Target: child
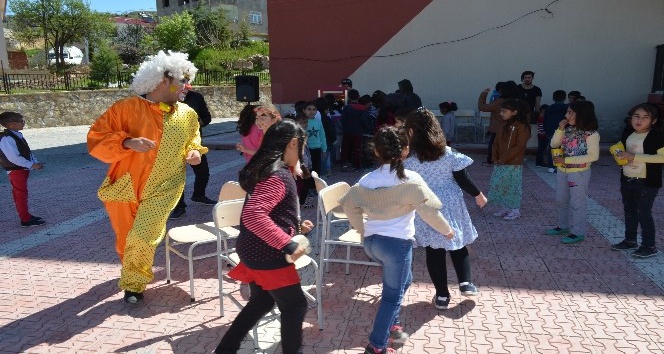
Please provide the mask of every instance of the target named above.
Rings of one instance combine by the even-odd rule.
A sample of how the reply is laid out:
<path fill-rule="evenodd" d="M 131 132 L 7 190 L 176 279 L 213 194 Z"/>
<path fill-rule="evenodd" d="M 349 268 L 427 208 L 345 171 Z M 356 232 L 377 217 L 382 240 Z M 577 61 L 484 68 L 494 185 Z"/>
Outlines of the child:
<path fill-rule="evenodd" d="M 236 247 L 241 262 L 227 274 L 232 278 L 249 283 L 251 295 L 248 302 L 237 316 L 216 348 L 215 353 L 237 353 L 245 336 L 260 319 L 272 309 L 275 302 L 281 313 L 281 337 L 283 353 L 288 354 L 301 353 L 302 336 L 302 325 L 307 309 L 307 301 L 301 288 L 299 276 L 293 264 L 286 261 L 284 254 L 289 254 L 294 261 L 305 253 L 305 248 L 290 239 L 300 230 L 306 234 L 314 226 L 308 219 L 300 224 L 299 218 L 295 183 L 289 168 L 294 168 L 301 157 L 305 134 L 299 125 L 289 120 L 285 120 L 275 124 L 266 131 L 263 142 L 253 157 L 239 173 L 239 183 L 249 194 L 242 211 L 240 230 Z"/>
<path fill-rule="evenodd" d="M 434 306 L 439 309 L 447 309 L 450 301 L 450 294 L 447 283 L 446 250 L 449 252 L 459 283 L 460 294 L 467 296 L 480 294 L 477 288 L 471 281 L 471 270 L 469 254 L 466 246 L 472 243 L 478 236 L 467 210 L 462 190 L 473 196 L 478 206 L 483 207 L 488 200 L 475 185 L 466 171 L 466 167 L 474 162 L 471 158 L 455 151 L 446 145 L 445 137 L 433 113 L 427 110 L 417 110 L 407 117 L 406 128 L 410 136 L 410 147 L 412 154 L 404 163 L 405 167 L 419 173 L 440 199 L 444 201 L 442 213 L 450 222 L 456 236 L 453 240 L 447 240 L 417 217 L 415 224 L 415 236 L 418 246 L 426 247 L 426 261 L 428 272 L 436 290 L 433 300 Z"/>
<path fill-rule="evenodd" d="M 38 162 L 32 153 L 27 142 L 23 136 L 19 131 L 24 129 L 25 122 L 21 114 L 14 112 L 4 112 L 0 114 L 0 123 L 5 129 L 0 135 L 0 163 L 7 172 L 9 180 L 12 186 L 12 195 L 21 223 L 22 227 L 38 226 L 46 223 L 41 217 L 34 216 L 29 212 L 28 203 L 28 179 L 30 170 L 39 170 L 43 168 L 43 164 Z"/>
<path fill-rule="evenodd" d="M 549 167 L 545 164 L 544 159 L 547 151 L 549 151 L 548 144 L 548 140 L 544 128 L 544 118 L 546 110 L 549 106 L 546 104 L 542 104 L 540 108 L 539 114 L 537 120 L 537 128 L 538 148 L 536 154 L 536 166 L 545 168 Z"/>
<path fill-rule="evenodd" d="M 240 143 L 236 144 L 236 149 L 242 153 L 247 163 L 248 162 L 260 145 L 261 139 L 262 141 L 263 132 L 256 124 L 256 115 L 255 108 L 259 106 L 248 104 L 242 109 L 239 115 L 239 119 L 237 123 L 237 129 L 242 137 Z"/>
<path fill-rule="evenodd" d="M 658 253 L 655 243 L 655 226 L 652 214 L 652 207 L 658 192 L 662 185 L 662 164 L 664 164 L 664 126 L 661 121 L 658 107 L 648 103 L 644 103 L 636 106 L 630 110 L 630 130 L 625 132 L 621 140 L 627 151 L 617 153 L 618 157 L 625 159 L 629 162 L 622 167 L 621 180 L 621 192 L 625 214 L 625 239 L 619 243 L 612 245 L 612 250 L 622 250 L 638 248 L 637 233 L 638 225 L 641 225 L 642 242 L 640 247 L 631 254 L 636 257 L 643 258 L 654 256 Z"/>
<path fill-rule="evenodd" d="M 306 130 L 307 134 L 307 144 L 311 158 L 311 170 L 315 171 L 320 175 L 322 175 L 322 161 L 324 161 L 324 157 L 327 153 L 327 143 L 326 134 L 321 120 L 315 118 L 317 111 L 317 109 L 313 101 L 312 102 L 308 102 L 304 105 L 302 113 L 307 122 Z M 298 117 L 300 117 L 300 113 L 298 111 Z"/>
<path fill-rule="evenodd" d="M 236 149 L 242 152 L 248 162 L 261 144 L 263 135 L 271 125 L 282 120 L 282 118 L 276 107 L 271 104 L 262 104 L 255 106 L 245 106 L 241 115 L 244 113 L 246 117 L 243 121 L 246 128 L 246 121 L 251 121 L 252 114 L 246 111 L 251 107 L 255 107 L 253 110 L 255 117 L 255 125 L 259 131 L 253 130 L 252 133 L 251 126 L 246 136 L 243 136 L 242 143 L 236 145 Z"/>
<path fill-rule="evenodd" d="M 559 125 L 560 121 L 564 119 L 569 105 L 565 103 L 566 93 L 563 89 L 554 91 L 552 96 L 554 103 L 549 106 L 546 111 L 544 117 L 543 129 L 547 139 L 547 149 L 545 153 L 546 163 L 549 173 L 555 173 L 556 171 L 553 165 L 553 161 L 550 149 L 548 147 L 555 132 Z"/>
<path fill-rule="evenodd" d="M 414 223 L 415 211 L 439 233 L 450 239 L 454 236 L 454 232 L 439 211 L 442 205 L 440 201 L 416 172 L 404 169 L 403 162 L 409 151 L 407 135 L 392 127 L 383 127 L 375 135 L 373 141 L 374 152 L 381 166 L 361 178 L 357 185 L 353 186 L 340 200 L 351 224 L 363 237 L 365 252 L 383 267 L 383 286 L 381 302 L 376 315 L 365 354 L 393 353 L 393 348 L 386 348 L 390 339 L 394 342 L 403 343 L 408 337 L 399 324 L 400 305 L 404 295 L 412 280 L 412 252 L 415 232 Z M 363 213 L 367 214 L 367 221 L 363 222 Z"/>
<path fill-rule="evenodd" d="M 530 137 L 529 112 L 528 105 L 522 100 L 511 99 L 501 103 L 499 114 L 504 123 L 499 127 L 494 140 L 492 150 L 492 160 L 495 165 L 491 175 L 488 200 L 502 207 L 493 214 L 506 220 L 515 220 L 521 216 L 520 209 L 522 194 L 522 177 L 523 163 L 527 142 Z"/>
<path fill-rule="evenodd" d="M 576 101 L 570 103 L 565 118 L 559 123 L 559 127 L 555 132 L 550 145 L 553 148 L 563 148 L 563 156 L 554 156 L 553 161 L 557 166 L 556 206 L 557 210 L 557 227 L 545 231 L 549 235 L 560 235 L 570 233 L 560 241 L 564 244 L 572 244 L 584 241 L 587 228 L 587 194 L 591 173 L 590 164 L 599 158 L 599 143 L 598 124 L 594 109 L 594 104 L 589 101 Z M 570 226 L 570 213 L 573 220 Z"/>
<path fill-rule="evenodd" d="M 439 104 L 440 113 L 443 115 L 439 122 L 444 134 L 447 145 L 451 146 L 455 140 L 455 117 L 454 113 L 458 108 L 456 102 L 443 102 Z"/>

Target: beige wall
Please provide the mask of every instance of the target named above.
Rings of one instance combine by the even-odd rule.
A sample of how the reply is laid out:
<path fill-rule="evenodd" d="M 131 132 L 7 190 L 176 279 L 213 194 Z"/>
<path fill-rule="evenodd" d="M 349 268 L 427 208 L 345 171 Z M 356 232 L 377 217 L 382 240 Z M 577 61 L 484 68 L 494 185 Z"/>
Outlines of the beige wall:
<path fill-rule="evenodd" d="M 95 90 L 93 91 L 83 91 L 29 94 L 0 95 L 0 111 L 16 111 L 24 115 L 26 122 L 26 128 L 52 127 L 61 126 L 86 125 L 91 124 L 116 101 L 131 94 L 126 90 Z M 213 118 L 224 118 L 237 117 L 244 104 L 235 100 L 235 87 L 194 87 L 204 95 Z M 262 86 L 260 90 L 261 102 L 267 102 L 271 100 L 269 86 Z"/>
<path fill-rule="evenodd" d="M 374 55 L 386 55 L 404 52 L 434 43 L 443 43 L 477 35 L 457 42 L 429 46 L 404 55 L 370 59 L 351 76 L 355 87 L 362 93 L 370 93 L 377 89 L 393 93 L 399 80 L 406 78 L 411 80 L 417 93 L 422 97 L 425 106 L 433 108 L 441 101 L 455 100 L 460 109 L 477 108 L 476 101 L 481 90 L 495 85 L 497 81 L 513 80 L 519 83 L 521 71 L 528 70 L 536 72 L 534 83 L 543 90 L 543 103 L 550 103 L 552 92 L 557 89 L 578 90 L 595 104 L 600 120 L 600 132 L 603 141 L 616 140 L 621 132 L 623 119 L 630 107 L 647 99 L 653 79 L 656 46 L 664 43 L 662 35 L 662 22 L 664 18 L 664 0 L 640 0 L 626 1 L 612 0 L 556 1 L 549 8 L 551 14 L 540 11 L 502 28 L 494 28 L 506 24 L 530 12 L 547 6 L 552 0 L 531 0 L 489 1 L 483 0 L 443 1 L 433 1 Z"/>

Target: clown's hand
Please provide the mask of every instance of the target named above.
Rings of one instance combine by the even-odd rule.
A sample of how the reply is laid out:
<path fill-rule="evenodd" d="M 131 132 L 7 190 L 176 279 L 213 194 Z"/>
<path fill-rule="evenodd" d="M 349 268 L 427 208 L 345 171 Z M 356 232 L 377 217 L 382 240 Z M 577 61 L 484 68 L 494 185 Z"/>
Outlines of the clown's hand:
<path fill-rule="evenodd" d="M 124 140 L 122 144 L 125 148 L 133 150 L 137 152 L 148 152 L 156 147 L 156 143 L 149 139 L 142 137 L 137 138 L 128 138 Z"/>
<path fill-rule="evenodd" d="M 197 150 L 190 150 L 187 154 L 186 158 L 186 162 L 192 166 L 197 165 L 201 163 L 201 153 Z"/>

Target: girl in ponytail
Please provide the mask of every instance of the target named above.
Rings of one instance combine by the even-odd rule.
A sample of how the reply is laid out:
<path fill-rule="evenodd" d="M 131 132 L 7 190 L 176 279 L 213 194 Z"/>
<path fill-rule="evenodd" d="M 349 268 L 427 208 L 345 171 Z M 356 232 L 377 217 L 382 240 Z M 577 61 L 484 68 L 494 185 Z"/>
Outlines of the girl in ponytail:
<path fill-rule="evenodd" d="M 382 266 L 383 289 L 381 303 L 378 309 L 369 341 L 364 353 L 375 354 L 393 352 L 388 347 L 388 341 L 395 343 L 404 343 L 408 337 L 401 326 L 399 319 L 401 301 L 412 280 L 412 254 L 415 230 L 414 223 L 415 211 L 438 232 L 450 239 L 454 237 L 454 232 L 440 212 L 442 205 L 440 201 L 417 173 L 404 168 L 403 162 L 409 152 L 408 138 L 404 131 L 393 127 L 382 127 L 374 136 L 372 143 L 375 156 L 380 165 L 377 169 L 367 174 L 339 200 L 342 205 L 353 228 L 364 237 L 363 244 L 365 251 L 373 261 Z M 367 214 L 367 221 L 363 221 L 363 214 Z"/>

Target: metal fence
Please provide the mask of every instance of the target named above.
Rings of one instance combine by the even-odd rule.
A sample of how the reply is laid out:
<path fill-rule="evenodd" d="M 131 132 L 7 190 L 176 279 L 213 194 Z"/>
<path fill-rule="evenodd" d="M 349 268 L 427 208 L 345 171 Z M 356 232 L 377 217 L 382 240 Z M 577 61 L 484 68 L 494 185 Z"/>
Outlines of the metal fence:
<path fill-rule="evenodd" d="M 0 79 L 2 82 L 2 89 L 5 94 L 53 91 L 90 90 L 104 88 L 124 88 L 128 87 L 132 79 L 131 72 L 124 72 L 120 71 L 105 80 L 106 82 L 101 82 L 91 79 L 89 74 L 85 73 L 67 72 L 60 74 L 13 74 L 3 73 Z M 270 83 L 270 72 L 237 72 L 205 70 L 199 70 L 196 76 L 195 85 L 210 86 L 235 85 L 235 77 L 239 75 L 253 75 L 258 76 L 261 84 L 266 85 Z"/>

